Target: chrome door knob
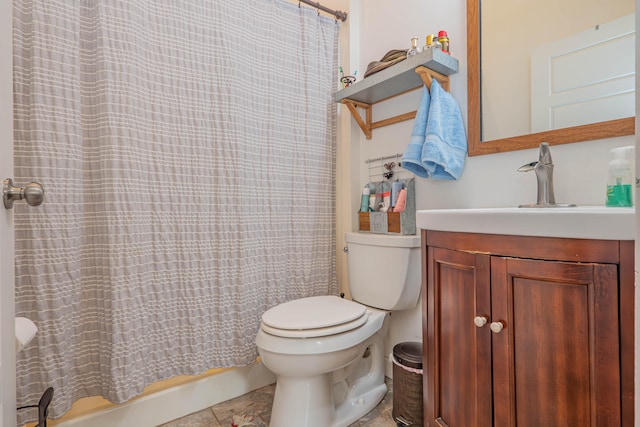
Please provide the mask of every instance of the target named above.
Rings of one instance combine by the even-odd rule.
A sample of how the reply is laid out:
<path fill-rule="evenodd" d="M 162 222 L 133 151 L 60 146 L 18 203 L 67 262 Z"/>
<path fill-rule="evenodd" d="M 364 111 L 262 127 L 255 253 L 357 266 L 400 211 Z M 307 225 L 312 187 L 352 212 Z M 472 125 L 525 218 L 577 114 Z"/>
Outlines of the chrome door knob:
<path fill-rule="evenodd" d="M 485 316 L 476 316 L 474 319 L 474 323 L 476 326 L 476 327 L 480 328 L 487 324 L 488 320 L 489 319 Z"/>
<path fill-rule="evenodd" d="M 38 206 L 43 203 L 44 195 L 44 190 L 41 184 L 34 182 L 29 183 L 24 187 L 14 187 L 12 179 L 8 178 L 3 181 L 3 198 L 4 206 L 7 210 L 13 208 L 13 202 L 17 200 L 25 200 L 29 206 Z"/>
<path fill-rule="evenodd" d="M 499 322 L 493 322 L 490 324 L 490 328 L 492 332 L 496 333 L 496 334 L 501 332 L 504 328 L 504 324 L 503 323 L 498 321 Z"/>

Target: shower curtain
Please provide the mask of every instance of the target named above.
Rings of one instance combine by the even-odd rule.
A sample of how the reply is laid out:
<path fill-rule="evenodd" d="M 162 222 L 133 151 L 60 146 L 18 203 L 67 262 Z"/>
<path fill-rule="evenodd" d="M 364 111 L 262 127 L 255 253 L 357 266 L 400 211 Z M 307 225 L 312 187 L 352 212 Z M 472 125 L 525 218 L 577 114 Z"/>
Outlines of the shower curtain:
<path fill-rule="evenodd" d="M 57 419 L 80 397 L 100 395 L 119 403 L 138 395 L 150 383 L 181 374 L 198 374 L 210 368 L 249 365 L 258 356 L 254 341 L 263 311 L 292 298 L 337 293 L 335 270 L 335 105 L 331 96 L 337 85 L 338 23 L 309 8 L 279 0 L 14 0 L 15 172 L 16 182 L 40 181 L 45 187 L 45 203 L 37 209 L 16 205 L 16 314 L 33 319 L 40 330 L 34 342 L 17 356 L 18 405 L 34 404 L 47 386 L 56 389 L 50 415 Z"/>

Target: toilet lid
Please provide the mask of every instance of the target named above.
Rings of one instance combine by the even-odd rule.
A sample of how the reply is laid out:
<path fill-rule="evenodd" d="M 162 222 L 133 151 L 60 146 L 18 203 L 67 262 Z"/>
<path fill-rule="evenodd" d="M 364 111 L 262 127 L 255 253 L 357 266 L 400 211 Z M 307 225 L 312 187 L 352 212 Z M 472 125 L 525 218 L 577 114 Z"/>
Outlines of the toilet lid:
<path fill-rule="evenodd" d="M 279 305 L 268 310 L 262 315 L 262 329 L 266 332 L 276 336 L 297 338 L 325 336 L 348 331 L 364 324 L 367 320 L 366 307 L 360 304 L 334 296 L 317 296 L 290 301 Z"/>

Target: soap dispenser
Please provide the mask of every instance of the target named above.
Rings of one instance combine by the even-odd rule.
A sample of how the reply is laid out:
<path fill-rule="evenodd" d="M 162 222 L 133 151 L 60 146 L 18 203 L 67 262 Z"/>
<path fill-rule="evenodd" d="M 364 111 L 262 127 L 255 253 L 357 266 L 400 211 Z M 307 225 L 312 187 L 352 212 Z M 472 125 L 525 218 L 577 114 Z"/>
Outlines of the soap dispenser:
<path fill-rule="evenodd" d="M 632 195 L 632 173 L 629 158 L 633 153 L 634 146 L 626 146 L 611 149 L 612 158 L 609 164 L 609 176 L 607 186 L 607 195 L 606 206 L 613 207 L 628 207 L 633 206 Z"/>

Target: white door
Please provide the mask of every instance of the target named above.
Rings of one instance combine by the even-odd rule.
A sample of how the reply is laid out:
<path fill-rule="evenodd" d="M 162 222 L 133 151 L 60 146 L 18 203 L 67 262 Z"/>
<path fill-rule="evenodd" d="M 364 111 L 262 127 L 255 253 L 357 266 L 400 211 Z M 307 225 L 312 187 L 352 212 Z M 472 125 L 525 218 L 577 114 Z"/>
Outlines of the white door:
<path fill-rule="evenodd" d="M 541 46 L 533 50 L 531 56 L 531 107 L 532 131 L 537 132 L 574 126 L 595 122 L 635 116 L 635 15 L 631 14 L 585 31 Z"/>
<path fill-rule="evenodd" d="M 4 205 L 0 202 L 0 427 L 14 427 L 16 423 L 15 359 L 14 280 L 13 221 L 13 211 L 4 209 Z M 11 178 L 13 174 L 12 76 L 12 1 L 0 1 L 0 186 L 4 178 Z"/>

